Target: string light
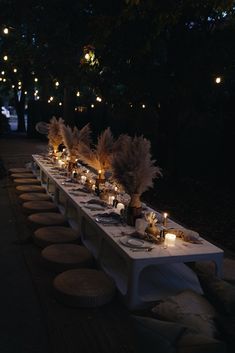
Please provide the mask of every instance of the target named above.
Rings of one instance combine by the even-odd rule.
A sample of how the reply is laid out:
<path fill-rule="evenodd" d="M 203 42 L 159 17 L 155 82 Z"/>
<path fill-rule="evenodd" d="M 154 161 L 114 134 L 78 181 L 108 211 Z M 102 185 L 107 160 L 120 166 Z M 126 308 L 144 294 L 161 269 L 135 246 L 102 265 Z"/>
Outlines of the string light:
<path fill-rule="evenodd" d="M 220 78 L 219 76 L 215 78 L 215 82 L 216 84 L 220 84 L 222 80 L 221 77 Z"/>
<path fill-rule="evenodd" d="M 6 26 L 3 30 L 4 35 L 5 34 L 8 34 L 9 32 L 9 30 Z"/>
<path fill-rule="evenodd" d="M 62 102 L 59 102 L 59 106 L 62 106 Z"/>
<path fill-rule="evenodd" d="M 91 104 L 91 108 L 94 108 L 94 104 Z"/>
<path fill-rule="evenodd" d="M 3 82 L 6 82 L 6 78 L 3 78 Z"/>
<path fill-rule="evenodd" d="M 102 102 L 102 98 L 98 96 L 96 97 L 96 101 L 101 102 Z"/>
<path fill-rule="evenodd" d="M 48 99 L 48 103 L 51 103 L 51 101 L 52 100 Z"/>
<path fill-rule="evenodd" d="M 1 76 L 0 79 L 1 82 L 3 80 Z"/>
<path fill-rule="evenodd" d="M 54 97 L 52 96 L 48 99 L 51 101 L 55 100 L 54 99 Z"/>
<path fill-rule="evenodd" d="M 79 97 L 80 96 L 80 92 L 78 91 L 77 90 L 76 96 Z"/>
<path fill-rule="evenodd" d="M 38 78 L 34 78 L 34 81 L 37 82 L 38 82 Z"/>
<path fill-rule="evenodd" d="M 14 89 L 15 87 L 15 85 L 10 86 Z"/>
<path fill-rule="evenodd" d="M 1 74 L 4 75 L 5 73 L 5 71 L 2 71 Z"/>
<path fill-rule="evenodd" d="M 146 105 L 144 104 L 142 104 L 142 108 L 145 109 L 146 107 Z"/>
<path fill-rule="evenodd" d="M 18 81 L 18 85 L 21 86 L 22 84 L 22 82 L 20 81 Z"/>
<path fill-rule="evenodd" d="M 59 82 L 57 80 L 55 83 L 56 88 L 57 87 L 59 86 Z"/>
<path fill-rule="evenodd" d="M 38 96 L 35 98 L 38 100 L 41 98 Z"/>
<path fill-rule="evenodd" d="M 4 57 L 3 55 L 3 60 L 6 61 L 8 60 L 8 56 L 6 54 Z"/>
<path fill-rule="evenodd" d="M 85 54 L 85 58 L 87 61 L 91 58 L 90 57 L 89 53 L 87 53 Z"/>
<path fill-rule="evenodd" d="M 17 69 L 15 67 L 13 70 L 14 73 L 17 73 Z"/>
<path fill-rule="evenodd" d="M 27 95 L 27 91 L 25 91 L 24 94 Z"/>

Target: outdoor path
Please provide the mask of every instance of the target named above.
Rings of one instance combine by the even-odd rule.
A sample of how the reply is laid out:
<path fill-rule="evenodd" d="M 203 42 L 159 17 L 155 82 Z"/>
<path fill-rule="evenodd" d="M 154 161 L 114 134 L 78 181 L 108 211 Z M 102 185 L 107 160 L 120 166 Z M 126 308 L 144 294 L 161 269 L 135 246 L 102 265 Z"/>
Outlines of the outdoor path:
<path fill-rule="evenodd" d="M 49 353 L 47 334 L 45 328 L 38 299 L 18 241 L 14 213 L 11 207 L 7 187 L 7 177 L 0 180 L 0 277 L 1 281 L 0 300 L 0 353 Z M 41 151 L 44 144 L 37 144 L 27 141 L 23 145 L 21 140 L 4 140 L 0 138 L 0 155 L 3 159 L 7 167 L 16 164 L 21 165 L 22 161 L 26 161 L 31 153 L 37 153 Z"/>

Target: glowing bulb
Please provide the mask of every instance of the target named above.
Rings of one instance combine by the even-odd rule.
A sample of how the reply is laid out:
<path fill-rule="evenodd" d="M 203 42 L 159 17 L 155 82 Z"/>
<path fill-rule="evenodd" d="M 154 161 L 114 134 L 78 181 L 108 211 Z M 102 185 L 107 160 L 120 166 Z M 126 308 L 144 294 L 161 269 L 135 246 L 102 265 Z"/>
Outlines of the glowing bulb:
<path fill-rule="evenodd" d="M 3 80 L 1 76 L 0 79 L 1 82 Z"/>
<path fill-rule="evenodd" d="M 8 56 L 6 54 L 3 58 L 4 61 L 7 61 L 8 60 Z"/>
<path fill-rule="evenodd" d="M 24 94 L 27 95 L 27 91 L 25 91 Z"/>
<path fill-rule="evenodd" d="M 91 58 L 90 57 L 89 53 L 87 53 L 85 54 L 85 58 L 87 61 Z"/>
<path fill-rule="evenodd" d="M 3 82 L 6 82 L 6 80 L 7 79 L 3 78 Z"/>
<path fill-rule="evenodd" d="M 94 108 L 94 104 L 91 104 L 91 108 Z"/>
<path fill-rule="evenodd" d="M 215 80 L 216 83 L 219 84 L 220 84 L 222 80 L 221 77 L 216 77 Z"/>
<path fill-rule="evenodd" d="M 59 82 L 57 80 L 55 83 L 56 88 L 57 87 L 59 86 Z"/>
<path fill-rule="evenodd" d="M 4 75 L 5 73 L 5 71 L 2 71 L 1 74 Z"/>
<path fill-rule="evenodd" d="M 38 78 L 34 78 L 34 81 L 37 82 L 38 82 Z"/>
<path fill-rule="evenodd" d="M 50 99 L 49 98 L 48 103 L 51 103 Z"/>
<path fill-rule="evenodd" d="M 96 97 L 96 101 L 101 102 L 102 100 L 102 98 L 98 96 Z"/>
<path fill-rule="evenodd" d="M 51 101 L 55 100 L 54 99 L 54 97 L 52 96 L 48 99 Z"/>
<path fill-rule="evenodd" d="M 38 96 L 35 98 L 38 100 L 41 98 Z"/>
<path fill-rule="evenodd" d="M 7 34 L 9 33 L 9 29 L 7 27 L 3 29 L 3 33 L 6 34 Z"/>
<path fill-rule="evenodd" d="M 18 85 L 22 85 L 22 82 L 20 81 L 18 81 Z"/>
<path fill-rule="evenodd" d="M 59 102 L 59 106 L 62 106 L 62 102 Z"/>
<path fill-rule="evenodd" d="M 17 73 L 17 69 L 15 67 L 13 70 L 14 73 Z"/>
<path fill-rule="evenodd" d="M 36 95 L 38 92 L 38 90 L 35 90 Z"/>
<path fill-rule="evenodd" d="M 77 90 L 76 96 L 79 97 L 80 96 L 80 92 L 78 91 Z"/>
<path fill-rule="evenodd" d="M 145 109 L 146 108 L 145 104 L 142 104 L 142 108 Z"/>
<path fill-rule="evenodd" d="M 15 85 L 12 85 L 13 90 L 15 87 Z"/>

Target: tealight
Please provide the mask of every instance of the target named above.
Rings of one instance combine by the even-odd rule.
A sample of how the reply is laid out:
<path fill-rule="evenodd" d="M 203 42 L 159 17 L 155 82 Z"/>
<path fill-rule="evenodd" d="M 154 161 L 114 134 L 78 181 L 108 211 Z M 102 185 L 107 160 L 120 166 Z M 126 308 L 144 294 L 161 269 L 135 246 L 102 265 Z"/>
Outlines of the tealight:
<path fill-rule="evenodd" d="M 81 183 L 84 184 L 85 184 L 87 177 L 83 175 L 81 177 Z"/>
<path fill-rule="evenodd" d="M 116 209 L 117 207 L 117 213 L 120 214 L 121 214 L 121 210 L 125 208 L 124 204 L 119 202 L 119 204 L 118 202 Z"/>
<path fill-rule="evenodd" d="M 164 245 L 168 247 L 173 247 L 175 246 L 176 236 L 176 235 L 171 233 L 167 233 L 166 232 L 165 237 Z"/>
<path fill-rule="evenodd" d="M 108 204 L 111 205 L 113 205 L 113 202 L 115 198 L 115 196 L 109 196 L 108 200 Z"/>

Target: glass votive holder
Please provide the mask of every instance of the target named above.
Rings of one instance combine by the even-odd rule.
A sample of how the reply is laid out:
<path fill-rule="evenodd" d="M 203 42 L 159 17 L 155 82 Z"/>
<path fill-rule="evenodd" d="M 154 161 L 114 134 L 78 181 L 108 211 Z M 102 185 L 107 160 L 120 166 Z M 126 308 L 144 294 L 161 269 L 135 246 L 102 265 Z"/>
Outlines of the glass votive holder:
<path fill-rule="evenodd" d="M 170 233 L 166 233 L 165 236 L 164 245 L 168 247 L 173 247 L 175 246 L 176 236 L 175 234 Z"/>

